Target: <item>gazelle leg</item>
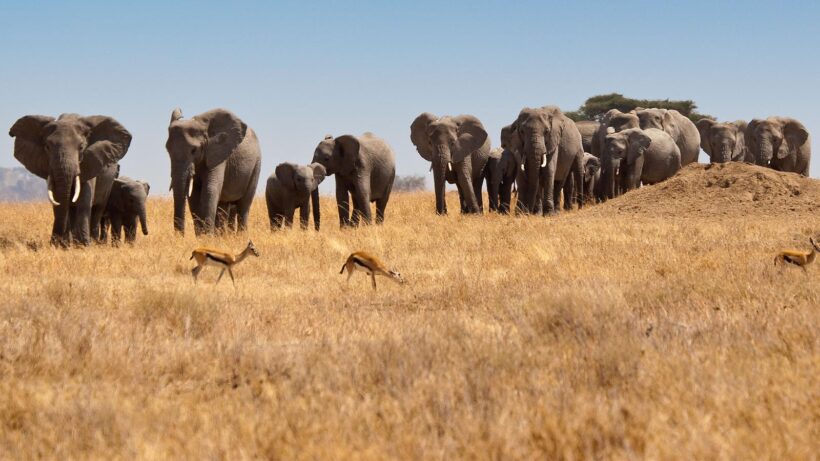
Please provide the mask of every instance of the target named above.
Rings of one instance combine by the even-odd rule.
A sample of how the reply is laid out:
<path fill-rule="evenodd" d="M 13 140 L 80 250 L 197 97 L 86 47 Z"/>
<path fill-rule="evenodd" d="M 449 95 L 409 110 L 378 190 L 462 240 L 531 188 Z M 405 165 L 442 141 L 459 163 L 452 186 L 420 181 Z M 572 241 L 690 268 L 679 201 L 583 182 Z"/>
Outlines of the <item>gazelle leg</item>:
<path fill-rule="evenodd" d="M 192 269 L 192 275 L 195 283 L 197 282 L 198 276 L 202 269 L 202 266 L 197 265 L 197 266 Z"/>
<path fill-rule="evenodd" d="M 225 272 L 225 268 L 223 268 L 220 273 L 217 280 L 216 284 L 218 284 L 223 276 Z"/>
<path fill-rule="evenodd" d="M 375 273 L 371 272 L 372 286 L 374 290 L 376 290 L 376 286 Z"/>
<path fill-rule="evenodd" d="M 234 288 L 235 286 L 235 281 L 234 276 L 230 267 L 227 268 L 227 269 L 232 281 Z"/>
<path fill-rule="evenodd" d="M 347 281 L 349 285 L 349 282 L 352 276 L 353 272 L 353 270 L 348 270 L 348 274 Z"/>

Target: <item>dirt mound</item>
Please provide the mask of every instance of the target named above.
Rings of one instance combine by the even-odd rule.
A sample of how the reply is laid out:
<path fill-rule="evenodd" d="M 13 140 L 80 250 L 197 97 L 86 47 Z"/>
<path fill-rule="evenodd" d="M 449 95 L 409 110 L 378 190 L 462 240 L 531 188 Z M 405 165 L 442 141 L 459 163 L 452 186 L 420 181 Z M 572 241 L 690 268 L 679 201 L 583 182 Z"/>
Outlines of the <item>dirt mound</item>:
<path fill-rule="evenodd" d="M 721 164 L 691 164 L 685 167 L 674 177 L 664 182 L 651 186 L 645 186 L 590 209 L 589 213 L 619 213 L 646 214 L 656 216 L 725 216 L 772 215 L 820 212 L 820 181 L 808 178 L 792 173 L 784 173 L 761 167 L 742 163 Z"/>

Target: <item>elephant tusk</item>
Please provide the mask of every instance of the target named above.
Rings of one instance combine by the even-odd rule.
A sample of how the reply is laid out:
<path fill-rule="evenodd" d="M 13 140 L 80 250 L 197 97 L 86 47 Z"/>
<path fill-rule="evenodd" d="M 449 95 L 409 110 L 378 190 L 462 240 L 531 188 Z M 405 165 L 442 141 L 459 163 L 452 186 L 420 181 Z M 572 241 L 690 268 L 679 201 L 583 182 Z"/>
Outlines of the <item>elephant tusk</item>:
<path fill-rule="evenodd" d="M 75 177 L 75 189 L 74 194 L 71 201 L 72 203 L 76 203 L 78 199 L 80 194 L 81 186 L 79 175 Z"/>
<path fill-rule="evenodd" d="M 189 199 L 192 195 L 193 189 L 193 176 L 192 175 L 190 179 L 189 180 L 188 191 L 188 195 Z"/>
<path fill-rule="evenodd" d="M 525 169 L 525 165 L 522 163 L 520 167 L 521 171 L 526 171 Z"/>
<path fill-rule="evenodd" d="M 448 162 L 448 171 L 452 172 L 452 162 Z"/>
<path fill-rule="evenodd" d="M 53 206 L 58 206 L 61 204 L 55 200 L 52 188 L 52 181 L 51 176 L 48 176 L 47 181 L 47 189 L 49 201 L 51 202 Z"/>
<path fill-rule="evenodd" d="M 541 168 L 545 167 L 547 164 L 547 156 L 548 155 L 544 154 L 542 159 Z"/>

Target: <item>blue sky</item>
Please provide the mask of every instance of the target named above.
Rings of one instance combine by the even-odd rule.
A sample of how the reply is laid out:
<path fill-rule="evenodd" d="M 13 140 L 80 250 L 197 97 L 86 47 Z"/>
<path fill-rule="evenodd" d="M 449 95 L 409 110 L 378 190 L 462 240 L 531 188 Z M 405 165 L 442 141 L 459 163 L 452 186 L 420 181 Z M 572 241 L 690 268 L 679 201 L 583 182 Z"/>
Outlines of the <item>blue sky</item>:
<path fill-rule="evenodd" d="M 125 175 L 149 180 L 160 194 L 167 190 L 170 167 L 164 146 L 171 109 L 180 106 L 187 117 L 218 106 L 231 109 L 257 131 L 263 150 L 263 175 L 259 187 L 280 161 L 309 162 L 315 145 L 326 134 L 374 132 L 387 140 L 397 152 L 398 174 L 427 174 L 428 165 L 418 155 L 409 140 L 409 125 L 418 113 L 472 114 L 482 119 L 496 145 L 500 128 L 514 119 L 522 107 L 553 104 L 574 111 L 589 96 L 616 91 L 637 98 L 694 99 L 702 111 L 727 121 L 783 114 L 800 119 L 814 135 L 815 145 L 820 134 L 820 3 L 816 2 L 594 2 L 331 2 L 61 2 L 23 1 L 0 5 L 0 126 L 7 130 L 20 115 L 32 114 L 58 115 L 63 112 L 112 115 L 124 124 L 135 138 L 122 164 Z M 0 166 L 17 166 L 9 136 L 0 136 Z M 812 177 L 820 177 L 820 158 L 812 163 Z M 332 190 L 332 178 L 322 189 Z"/>

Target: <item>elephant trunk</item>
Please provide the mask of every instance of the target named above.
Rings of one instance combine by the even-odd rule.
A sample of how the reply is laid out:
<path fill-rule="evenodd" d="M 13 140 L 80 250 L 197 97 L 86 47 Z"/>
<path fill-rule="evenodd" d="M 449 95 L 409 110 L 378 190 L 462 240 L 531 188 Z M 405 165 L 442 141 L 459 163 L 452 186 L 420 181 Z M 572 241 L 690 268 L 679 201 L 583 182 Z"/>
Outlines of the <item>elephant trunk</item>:
<path fill-rule="evenodd" d="M 601 199 L 611 199 L 617 196 L 617 187 L 616 185 L 619 181 L 620 159 L 611 159 L 603 163 L 604 166 L 601 177 L 602 187 L 601 185 L 602 195 Z"/>
<path fill-rule="evenodd" d="M 139 211 L 139 219 L 141 228 L 143 235 L 148 235 L 149 233 L 147 224 L 147 220 L 146 205 L 144 201 L 140 206 Z"/>
<path fill-rule="evenodd" d="M 773 157 L 774 151 L 774 147 L 773 142 L 769 139 L 761 139 L 759 143 L 759 148 L 758 165 L 763 166 L 768 166 L 771 161 Z"/>
<path fill-rule="evenodd" d="M 185 209 L 187 200 L 190 195 L 190 191 L 193 184 L 193 177 L 192 173 L 193 169 L 191 165 L 172 168 L 172 182 L 171 187 L 173 191 L 174 211 L 174 230 L 180 234 L 184 234 L 185 226 Z"/>
<path fill-rule="evenodd" d="M 538 187 L 540 176 L 540 169 L 546 165 L 547 148 L 544 137 L 540 135 L 534 135 L 529 137 L 525 147 L 526 157 L 524 164 L 527 185 L 523 202 L 528 213 L 534 212 L 537 199 Z"/>
<path fill-rule="evenodd" d="M 71 204 L 72 190 L 72 185 L 74 177 L 56 172 L 48 177 L 49 189 L 49 195 L 53 205 L 54 221 L 51 240 L 52 244 L 58 246 L 67 246 L 70 240 L 69 212 Z"/>
<path fill-rule="evenodd" d="M 316 231 L 320 231 L 320 220 L 321 216 L 319 195 L 319 191 L 318 187 L 312 191 L 311 196 L 311 203 L 313 214 L 314 224 Z"/>
<path fill-rule="evenodd" d="M 734 149 L 729 143 L 723 143 L 718 146 L 718 152 L 714 159 L 713 158 L 713 163 L 726 163 L 732 161 L 732 157 Z"/>
<path fill-rule="evenodd" d="M 433 161 L 433 166 L 434 184 L 436 200 L 436 213 L 439 215 L 447 215 L 445 192 L 445 178 L 448 167 L 452 168 L 451 163 L 451 155 L 448 145 L 438 145 L 436 148 L 436 156 Z"/>

